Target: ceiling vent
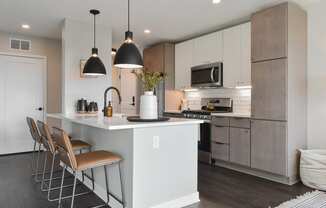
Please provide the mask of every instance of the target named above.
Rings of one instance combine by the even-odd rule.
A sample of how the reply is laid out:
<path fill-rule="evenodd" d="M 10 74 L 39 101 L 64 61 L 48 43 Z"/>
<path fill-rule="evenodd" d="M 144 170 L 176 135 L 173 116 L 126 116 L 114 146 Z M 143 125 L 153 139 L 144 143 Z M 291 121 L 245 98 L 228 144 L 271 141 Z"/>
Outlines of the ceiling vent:
<path fill-rule="evenodd" d="M 31 41 L 29 40 L 24 40 L 20 39 L 10 38 L 10 48 L 15 50 L 30 51 L 31 49 Z"/>

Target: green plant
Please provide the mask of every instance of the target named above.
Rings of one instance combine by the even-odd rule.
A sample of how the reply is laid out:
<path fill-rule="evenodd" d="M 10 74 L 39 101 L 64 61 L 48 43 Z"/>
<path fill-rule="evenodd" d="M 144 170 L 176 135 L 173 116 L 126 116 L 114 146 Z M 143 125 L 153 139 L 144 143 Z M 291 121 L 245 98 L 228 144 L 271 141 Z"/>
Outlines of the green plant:
<path fill-rule="evenodd" d="M 153 91 L 155 87 L 159 84 L 159 82 L 165 79 L 166 75 L 163 73 L 157 72 L 153 72 L 146 70 L 141 69 L 139 70 L 133 70 L 132 73 L 136 75 L 136 76 L 142 83 L 145 91 Z"/>

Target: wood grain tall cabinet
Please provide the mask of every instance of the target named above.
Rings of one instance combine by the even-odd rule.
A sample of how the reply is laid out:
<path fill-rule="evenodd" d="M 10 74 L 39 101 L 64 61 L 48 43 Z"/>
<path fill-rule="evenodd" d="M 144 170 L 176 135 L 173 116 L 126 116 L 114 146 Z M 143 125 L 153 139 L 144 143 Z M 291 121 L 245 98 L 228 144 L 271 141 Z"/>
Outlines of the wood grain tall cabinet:
<path fill-rule="evenodd" d="M 171 99 L 170 92 L 174 91 L 175 87 L 175 45 L 172 43 L 160 43 L 144 49 L 143 53 L 144 67 L 147 70 L 155 72 L 161 72 L 166 74 L 167 76 L 164 82 L 157 87 L 157 91 L 159 114 L 161 114 L 167 108 L 172 104 L 173 105 L 178 102 L 178 98 Z"/>
<path fill-rule="evenodd" d="M 284 3 L 277 6 L 255 13 L 252 17 L 252 98 L 251 108 L 252 110 L 251 131 L 251 167 L 255 169 L 262 170 L 283 177 L 285 183 L 292 184 L 298 179 L 298 149 L 306 147 L 306 100 L 307 94 L 306 90 L 307 86 L 306 76 L 307 60 L 307 16 L 305 11 L 295 4 L 291 3 Z"/>
<path fill-rule="evenodd" d="M 161 72 L 166 73 L 167 77 L 165 81 L 165 89 L 170 90 L 174 90 L 174 79 L 175 73 L 174 69 L 175 61 L 175 48 L 174 44 L 170 43 L 162 43 L 150 47 L 145 49 L 144 50 L 144 54 L 143 60 L 144 58 L 144 66 L 146 70 L 153 71 Z"/>

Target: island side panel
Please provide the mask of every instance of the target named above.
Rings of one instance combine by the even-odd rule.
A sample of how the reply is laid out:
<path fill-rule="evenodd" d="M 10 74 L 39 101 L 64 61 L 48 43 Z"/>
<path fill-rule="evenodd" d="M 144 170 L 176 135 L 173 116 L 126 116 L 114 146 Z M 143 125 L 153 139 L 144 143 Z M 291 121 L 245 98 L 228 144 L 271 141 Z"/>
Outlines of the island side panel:
<path fill-rule="evenodd" d="M 133 157 L 134 161 L 133 190 L 133 208 L 160 208 L 183 207 L 198 202 L 199 200 L 197 188 L 197 163 L 199 128 L 199 124 L 191 124 L 188 125 L 164 126 L 160 127 L 140 128 L 134 129 L 134 146 Z M 156 136 L 159 141 L 154 141 Z M 159 148 L 154 146 L 158 144 Z"/>
<path fill-rule="evenodd" d="M 105 150 L 113 152 L 119 154 L 124 159 L 121 165 L 122 169 L 122 172 L 126 204 L 126 208 L 133 208 L 132 203 L 132 186 L 133 164 L 133 129 L 118 130 L 112 131 L 83 125 L 67 121 L 64 121 L 64 129 L 68 131 L 73 137 L 80 139 L 91 144 L 93 151 L 98 150 Z M 101 167 L 95 169 L 94 173 L 96 186 L 95 193 L 99 196 L 106 202 L 105 180 L 104 173 L 104 169 Z M 118 173 L 118 166 L 113 166 L 108 168 L 109 177 L 110 191 L 112 192 L 120 198 L 121 194 L 120 189 L 120 181 Z M 116 208 L 122 207 L 111 197 L 110 202 L 111 207 Z M 90 183 L 86 183 L 89 187 Z"/>

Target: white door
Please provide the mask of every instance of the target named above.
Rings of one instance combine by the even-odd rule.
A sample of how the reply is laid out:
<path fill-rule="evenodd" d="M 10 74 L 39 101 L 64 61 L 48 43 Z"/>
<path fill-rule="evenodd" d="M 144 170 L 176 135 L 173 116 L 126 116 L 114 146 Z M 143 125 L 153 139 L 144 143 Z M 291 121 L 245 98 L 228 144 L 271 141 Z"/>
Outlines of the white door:
<path fill-rule="evenodd" d="M 129 70 L 121 70 L 120 77 L 121 95 L 122 99 L 121 106 L 121 113 L 129 115 L 136 115 L 138 107 L 137 106 L 138 100 L 137 100 L 139 96 L 137 95 L 138 89 L 137 79 L 135 75 Z"/>
<path fill-rule="evenodd" d="M 44 78 L 46 67 L 44 59 L 21 57 L 0 55 L 0 112 L 1 116 L 0 121 L 0 154 L 6 154 L 30 151 L 33 151 L 33 141 L 30 135 L 26 120 L 26 116 L 29 116 L 37 120 L 43 121 L 44 115 L 44 103 L 45 91 Z"/>

